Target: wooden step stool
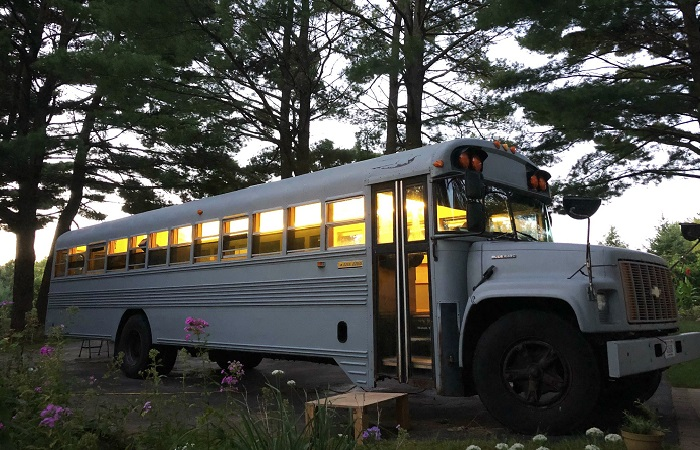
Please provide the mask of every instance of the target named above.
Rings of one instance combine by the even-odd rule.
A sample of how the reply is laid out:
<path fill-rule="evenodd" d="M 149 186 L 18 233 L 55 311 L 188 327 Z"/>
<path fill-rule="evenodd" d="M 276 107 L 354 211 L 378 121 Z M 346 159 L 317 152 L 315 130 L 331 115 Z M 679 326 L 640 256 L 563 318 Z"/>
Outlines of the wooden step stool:
<path fill-rule="evenodd" d="M 310 401 L 305 403 L 305 413 L 306 423 L 308 427 L 312 427 L 312 420 L 318 407 L 339 408 L 343 408 L 352 409 L 352 418 L 354 426 L 354 433 L 357 441 L 361 442 L 362 432 L 368 428 L 368 419 L 366 407 L 377 405 L 394 400 L 396 409 L 396 419 L 401 428 L 408 429 L 410 425 L 408 409 L 408 393 L 371 392 L 354 391 L 347 393 Z"/>

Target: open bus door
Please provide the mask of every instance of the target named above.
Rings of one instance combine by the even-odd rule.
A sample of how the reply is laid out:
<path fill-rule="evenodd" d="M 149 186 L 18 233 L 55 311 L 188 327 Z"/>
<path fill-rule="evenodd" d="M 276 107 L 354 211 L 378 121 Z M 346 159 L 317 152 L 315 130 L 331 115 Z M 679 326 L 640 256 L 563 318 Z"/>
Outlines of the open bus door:
<path fill-rule="evenodd" d="M 426 380 L 433 386 L 433 370 L 432 317 L 429 280 L 429 248 L 427 220 L 427 184 L 425 178 L 414 178 L 375 185 L 372 192 L 373 230 L 373 256 L 375 284 L 374 288 L 375 322 L 375 348 L 377 375 L 396 378 L 401 382 L 410 382 L 425 385 Z"/>

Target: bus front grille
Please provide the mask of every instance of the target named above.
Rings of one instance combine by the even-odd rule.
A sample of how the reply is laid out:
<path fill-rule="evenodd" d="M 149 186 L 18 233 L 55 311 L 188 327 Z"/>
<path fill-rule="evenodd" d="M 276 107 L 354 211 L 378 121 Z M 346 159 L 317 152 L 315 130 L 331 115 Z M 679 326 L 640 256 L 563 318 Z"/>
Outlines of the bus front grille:
<path fill-rule="evenodd" d="M 647 262 L 619 260 L 619 264 L 624 293 L 628 322 L 637 324 L 667 322 L 674 322 L 677 318 L 677 309 L 671 273 L 666 266 Z"/>

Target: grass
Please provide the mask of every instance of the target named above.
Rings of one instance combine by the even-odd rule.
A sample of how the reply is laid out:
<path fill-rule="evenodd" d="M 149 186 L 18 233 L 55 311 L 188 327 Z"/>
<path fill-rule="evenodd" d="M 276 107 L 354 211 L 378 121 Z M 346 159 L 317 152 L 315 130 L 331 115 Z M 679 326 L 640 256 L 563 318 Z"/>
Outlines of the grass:
<path fill-rule="evenodd" d="M 667 372 L 667 376 L 669 381 L 673 387 L 684 388 L 700 388 L 700 377 L 697 375 L 700 374 L 700 359 L 699 359 L 672 366 Z M 682 321 L 680 324 L 680 332 L 686 332 L 695 331 L 700 332 L 700 322 L 694 321 Z"/>

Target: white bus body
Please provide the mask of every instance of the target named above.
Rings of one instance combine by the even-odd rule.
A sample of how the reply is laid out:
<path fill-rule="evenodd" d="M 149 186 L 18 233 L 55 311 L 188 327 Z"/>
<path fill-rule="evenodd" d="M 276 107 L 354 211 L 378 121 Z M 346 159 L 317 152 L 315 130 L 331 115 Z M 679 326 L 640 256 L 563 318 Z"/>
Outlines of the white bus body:
<path fill-rule="evenodd" d="M 677 335 L 677 314 L 670 273 L 662 259 L 642 252 L 594 246 L 591 253 L 595 297 L 591 299 L 585 267 L 585 246 L 552 243 L 546 206 L 551 202 L 546 174 L 523 156 L 502 144 L 470 139 L 453 141 L 364 161 L 111 221 L 67 233 L 58 238 L 46 327 L 64 325 L 67 336 L 110 339 L 125 353 L 124 372 L 133 377 L 147 365 L 147 350 L 154 345 L 163 355 L 163 373 L 173 368 L 176 349 L 195 345 L 184 330 L 186 317 L 202 318 L 210 324 L 199 341 L 221 365 L 233 357 L 254 368 L 261 357 L 322 359 L 338 364 L 354 384 L 371 389 L 382 376 L 431 387 L 444 395 L 479 395 L 491 413 L 508 427 L 520 431 L 563 431 L 579 424 L 599 401 L 612 391 L 634 397 L 646 397 L 657 387 L 661 368 L 700 356 L 700 334 Z"/>

